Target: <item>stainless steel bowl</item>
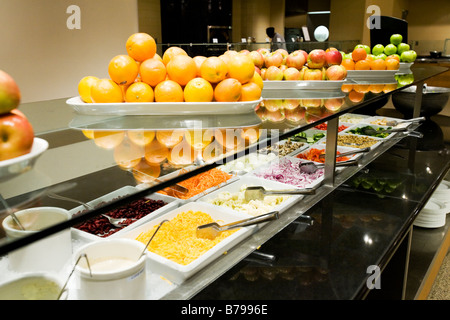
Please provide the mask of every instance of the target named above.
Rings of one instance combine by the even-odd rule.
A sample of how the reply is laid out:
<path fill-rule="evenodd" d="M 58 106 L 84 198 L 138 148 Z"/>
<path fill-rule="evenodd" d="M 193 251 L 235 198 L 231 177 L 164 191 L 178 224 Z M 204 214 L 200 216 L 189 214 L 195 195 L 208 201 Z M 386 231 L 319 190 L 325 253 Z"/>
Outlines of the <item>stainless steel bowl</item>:
<path fill-rule="evenodd" d="M 443 110 L 449 99 L 450 92 L 450 88 L 428 86 L 424 86 L 422 98 L 422 104 L 420 114 L 420 116 L 429 117 L 438 114 Z M 396 109 L 407 117 L 412 117 L 413 115 L 416 91 L 416 86 L 411 86 L 392 94 L 392 102 L 395 108 Z"/>

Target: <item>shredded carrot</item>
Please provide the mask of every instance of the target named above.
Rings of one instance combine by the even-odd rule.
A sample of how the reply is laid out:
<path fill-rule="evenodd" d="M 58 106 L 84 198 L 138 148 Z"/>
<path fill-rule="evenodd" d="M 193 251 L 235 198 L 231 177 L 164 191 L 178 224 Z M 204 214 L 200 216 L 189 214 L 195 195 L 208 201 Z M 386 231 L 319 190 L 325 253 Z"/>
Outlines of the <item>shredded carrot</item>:
<path fill-rule="evenodd" d="M 187 179 L 178 184 L 182 186 L 190 191 L 184 194 L 173 189 L 167 188 L 157 192 L 182 199 L 188 199 L 212 187 L 214 187 L 230 179 L 233 176 L 219 169 L 214 168 Z"/>
<path fill-rule="evenodd" d="M 299 158 L 311 161 L 317 162 L 324 163 L 325 159 L 326 158 L 320 158 L 320 154 L 325 154 L 325 149 L 321 149 L 311 148 L 305 153 L 301 153 L 297 155 L 297 158 Z M 344 156 L 345 157 L 338 157 L 337 156 L 336 161 L 344 161 L 349 160 L 349 158 Z M 341 152 L 337 151 L 337 155 L 341 154 L 339 153 Z"/>

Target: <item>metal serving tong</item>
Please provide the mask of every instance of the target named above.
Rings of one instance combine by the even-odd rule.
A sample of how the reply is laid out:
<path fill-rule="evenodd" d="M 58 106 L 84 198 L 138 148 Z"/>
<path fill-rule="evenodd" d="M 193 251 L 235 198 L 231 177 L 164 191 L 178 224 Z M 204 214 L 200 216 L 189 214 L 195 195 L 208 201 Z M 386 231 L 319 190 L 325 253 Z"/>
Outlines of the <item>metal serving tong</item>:
<path fill-rule="evenodd" d="M 410 122 L 412 123 L 424 121 L 425 119 L 425 117 L 420 117 L 416 118 L 400 120 L 391 120 L 386 122 L 386 125 L 389 126 L 395 126 L 401 123 Z"/>
<path fill-rule="evenodd" d="M 203 225 L 198 226 L 196 230 L 196 236 L 199 238 L 203 238 L 213 240 L 218 236 L 224 231 L 247 226 L 257 224 L 264 222 L 278 219 L 279 215 L 278 211 L 274 211 L 268 213 L 242 220 L 227 224 L 222 226 L 215 222 Z"/>
<path fill-rule="evenodd" d="M 266 195 L 300 195 L 298 194 L 308 195 L 315 194 L 315 190 L 313 189 L 300 189 L 270 190 L 266 190 L 264 187 L 260 186 L 248 186 L 245 191 L 244 195 L 246 201 L 257 200 L 263 200 Z"/>
<path fill-rule="evenodd" d="M 299 163 L 299 168 L 302 173 L 305 173 L 310 174 L 314 173 L 319 169 L 325 167 L 325 163 L 316 164 L 312 162 L 301 162 L 303 163 Z M 336 167 L 357 165 L 359 161 L 353 160 L 348 160 L 350 161 L 345 161 L 337 162 L 335 165 Z"/>
<path fill-rule="evenodd" d="M 383 130 L 376 130 L 372 128 L 365 128 L 363 129 L 364 133 L 368 135 L 372 135 L 382 133 L 388 133 L 401 132 L 405 132 L 409 135 L 411 136 L 420 138 L 423 137 L 423 134 L 419 132 L 413 131 L 407 128 L 408 127 L 403 127 L 401 128 L 395 128 Z"/>
<path fill-rule="evenodd" d="M 369 151 L 372 149 L 369 147 L 358 150 L 350 151 L 337 154 L 336 153 L 336 158 L 344 157 L 344 156 L 357 154 L 360 153 L 364 153 Z M 325 158 L 325 154 L 321 154 L 320 156 L 319 154 L 319 158 Z"/>

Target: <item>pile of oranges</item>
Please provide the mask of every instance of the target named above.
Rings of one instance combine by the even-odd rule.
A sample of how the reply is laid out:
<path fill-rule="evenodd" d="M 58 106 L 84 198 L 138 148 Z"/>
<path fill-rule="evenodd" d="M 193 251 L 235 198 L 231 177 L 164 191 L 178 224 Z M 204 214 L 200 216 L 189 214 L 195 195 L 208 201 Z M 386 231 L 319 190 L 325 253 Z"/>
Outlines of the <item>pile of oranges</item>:
<path fill-rule="evenodd" d="M 355 48 L 351 54 L 351 58 L 346 58 L 342 60 L 341 64 L 348 70 L 398 70 L 400 65 L 400 60 L 397 55 L 393 55 L 389 56 L 384 59 L 380 58 L 376 58 L 372 55 L 368 54 L 364 48 Z"/>
<path fill-rule="evenodd" d="M 260 99 L 263 86 L 262 80 L 256 69 L 252 59 L 243 54 L 233 51 L 226 51 L 223 55 L 208 57 L 200 56 L 190 57 L 183 48 L 175 46 L 169 47 L 161 56 L 157 54 L 157 47 L 154 39 L 147 33 L 134 33 L 126 41 L 127 54 L 117 55 L 110 60 L 108 67 L 109 78 L 100 79 L 94 76 L 83 77 L 78 84 L 78 91 L 82 100 L 87 103 L 155 102 L 223 102 L 252 101 Z"/>

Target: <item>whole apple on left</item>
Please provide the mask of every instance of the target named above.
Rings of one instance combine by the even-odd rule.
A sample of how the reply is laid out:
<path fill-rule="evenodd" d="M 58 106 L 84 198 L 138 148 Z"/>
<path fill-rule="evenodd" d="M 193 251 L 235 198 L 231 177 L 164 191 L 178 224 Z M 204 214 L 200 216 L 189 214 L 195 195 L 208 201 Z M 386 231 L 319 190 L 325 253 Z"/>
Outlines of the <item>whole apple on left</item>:
<path fill-rule="evenodd" d="M 347 74 L 347 70 L 344 66 L 340 65 L 332 65 L 326 69 L 326 78 L 329 80 L 343 80 L 346 78 Z"/>
<path fill-rule="evenodd" d="M 0 115 L 0 161 L 14 158 L 29 153 L 32 147 L 34 138 L 34 131 L 28 119 L 18 110 L 15 109 L 10 112 Z"/>
<path fill-rule="evenodd" d="M 304 55 L 298 50 L 291 53 L 290 53 L 286 59 L 286 65 L 289 67 L 293 67 L 298 69 L 299 70 L 303 67 L 306 62 Z"/>
<path fill-rule="evenodd" d="M 1 70 L 0 71 L 0 114 L 3 114 L 9 112 L 14 109 L 18 107 L 21 99 L 21 95 L 20 90 L 17 84 L 13 78 L 7 73 Z"/>

